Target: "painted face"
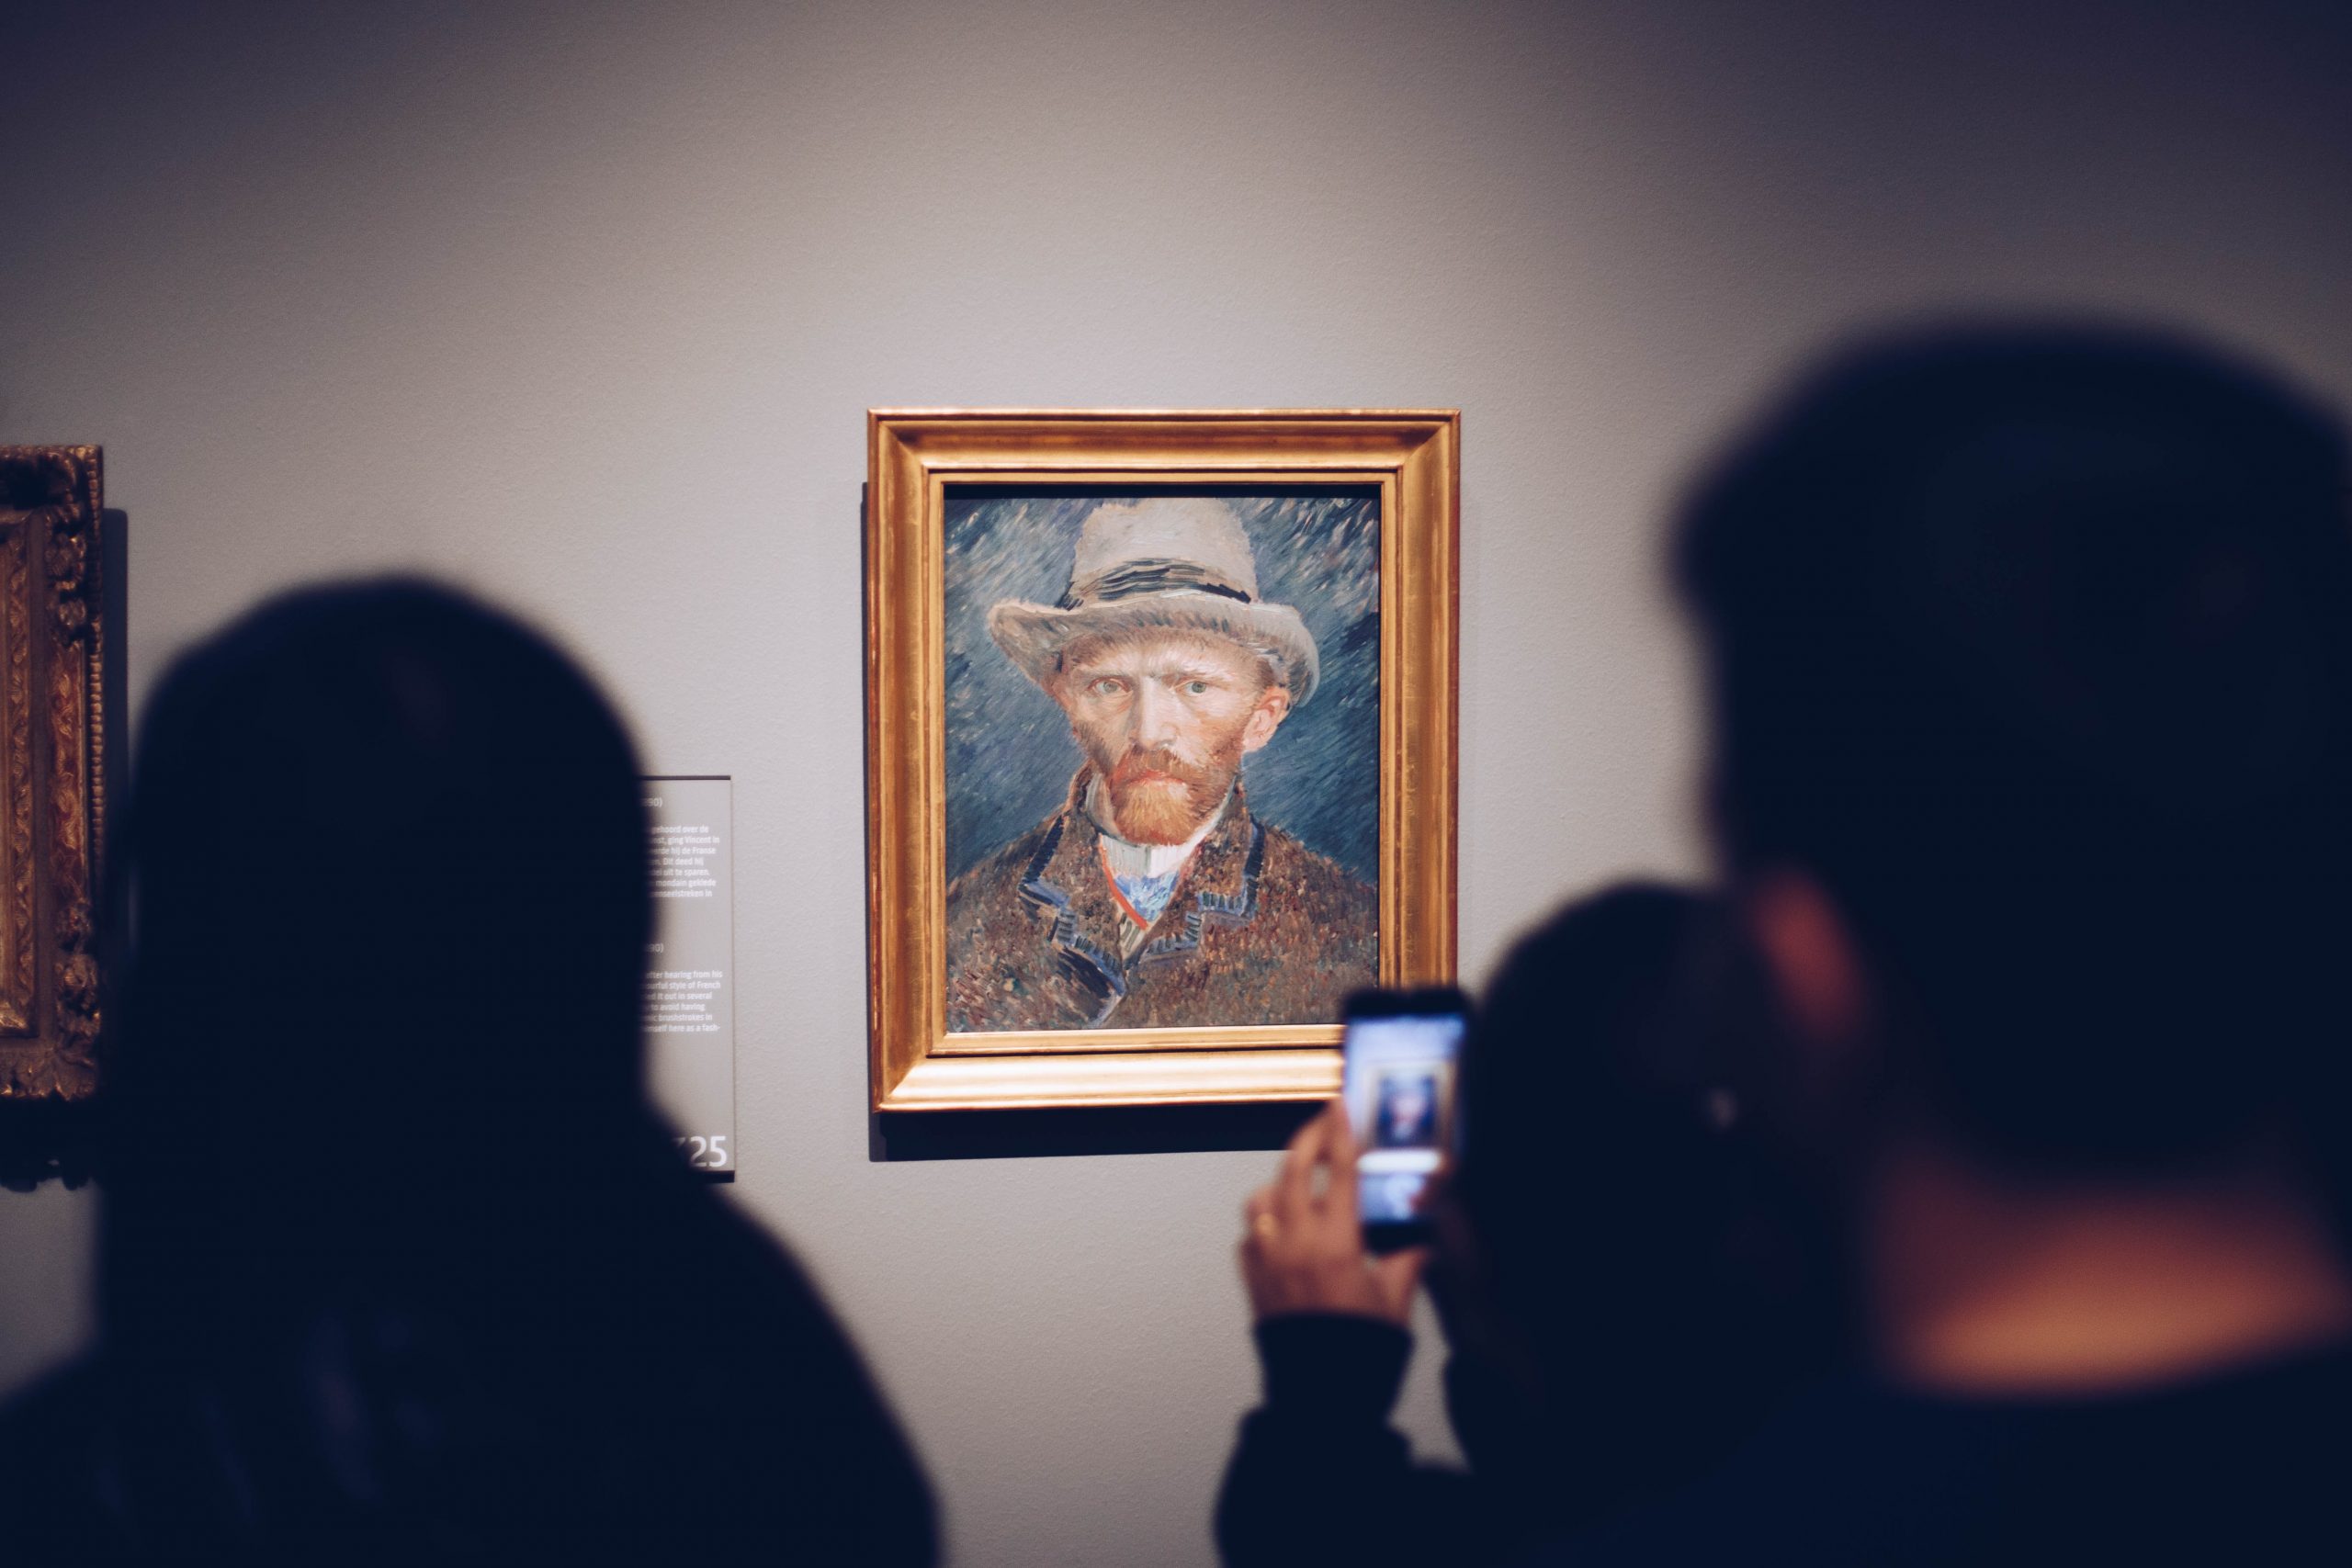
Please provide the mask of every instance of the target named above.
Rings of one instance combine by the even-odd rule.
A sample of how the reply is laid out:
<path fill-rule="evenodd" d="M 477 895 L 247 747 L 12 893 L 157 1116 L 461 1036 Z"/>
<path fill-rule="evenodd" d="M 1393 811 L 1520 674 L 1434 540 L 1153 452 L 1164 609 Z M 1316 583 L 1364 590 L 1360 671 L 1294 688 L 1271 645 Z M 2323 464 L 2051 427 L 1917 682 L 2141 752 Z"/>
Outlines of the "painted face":
<path fill-rule="evenodd" d="M 1133 843 L 1176 844 L 1190 837 L 1222 803 L 1245 754 L 1264 745 L 1287 714 L 1288 689 L 1271 681 L 1256 655 L 1225 637 L 1193 631 L 1158 629 L 1133 634 L 1083 638 L 1067 650 L 1053 693 L 1069 717 L 1074 736 L 1107 790 L 1117 833 Z"/>

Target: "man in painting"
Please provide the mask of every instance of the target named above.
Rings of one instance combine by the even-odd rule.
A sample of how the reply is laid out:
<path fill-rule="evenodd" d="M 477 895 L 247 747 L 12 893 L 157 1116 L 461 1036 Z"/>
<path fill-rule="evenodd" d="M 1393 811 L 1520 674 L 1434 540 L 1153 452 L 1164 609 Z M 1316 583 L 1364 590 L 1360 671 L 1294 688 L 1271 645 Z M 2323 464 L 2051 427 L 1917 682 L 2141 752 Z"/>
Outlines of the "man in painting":
<path fill-rule="evenodd" d="M 1329 1022 L 1347 991 L 1374 983 L 1376 915 L 1373 888 L 1249 809 L 1240 781 L 1242 757 L 1263 747 L 1317 685 L 1317 648 L 1295 608 L 1261 601 L 1251 547 L 1234 508 L 1216 499 L 1160 497 L 1101 504 L 1082 522 L 1069 588 L 1055 606 L 1007 600 L 989 609 L 988 629 L 1001 649 L 1063 709 L 1084 761 L 1059 811 L 954 881 L 947 893 L 947 1024 L 954 1032 Z"/>
<path fill-rule="evenodd" d="M 1381 1082 L 1373 1144 L 1379 1148 L 1425 1148 L 1434 1146 L 1437 1141 L 1436 1120 L 1437 1093 L 1434 1077 L 1425 1074 L 1391 1075 Z"/>

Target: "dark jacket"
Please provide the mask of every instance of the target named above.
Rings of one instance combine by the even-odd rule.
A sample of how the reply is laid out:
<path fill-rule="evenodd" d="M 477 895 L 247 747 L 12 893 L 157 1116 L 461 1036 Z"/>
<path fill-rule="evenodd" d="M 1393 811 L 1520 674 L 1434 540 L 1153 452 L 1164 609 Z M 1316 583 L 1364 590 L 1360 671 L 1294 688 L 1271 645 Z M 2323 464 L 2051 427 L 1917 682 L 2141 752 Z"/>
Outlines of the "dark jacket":
<path fill-rule="evenodd" d="M 639 1180 L 540 1184 L 547 1201 L 535 1226 L 507 1218 L 475 1228 L 457 1213 L 424 1239 L 385 1234 L 371 1278 L 338 1265 L 333 1284 L 310 1265 L 304 1237 L 288 1237 L 286 1262 L 246 1281 L 150 1269 L 115 1271 L 107 1288 L 149 1291 L 213 1325 L 233 1302 L 234 1320 L 193 1335 L 107 1335 L 95 1350 L 0 1409 L 0 1561 L 14 1568 L 99 1564 L 647 1564 L 674 1560 L 926 1568 L 937 1560 L 933 1504 L 915 1457 L 841 1328 L 787 1254 L 686 1172 L 663 1137 Z M 483 1203 L 506 1216 L 514 1179 L 484 1175 Z"/>
<path fill-rule="evenodd" d="M 1216 1501 L 1214 1534 L 1226 1568 L 1292 1568 L 1326 1562 L 1353 1568 L 1478 1568 L 1508 1562 L 1578 1516 L 1583 1479 L 1563 1451 L 1556 1433 L 1530 1417 L 1506 1379 L 1462 1353 L 1448 1358 L 1444 1377 L 1448 1415 L 1470 1470 L 1417 1461 L 1405 1438 L 1389 1423 L 1413 1344 L 1407 1330 L 1370 1317 L 1306 1313 L 1267 1318 L 1254 1330 L 1264 1380 L 1265 1402 L 1245 1419 Z"/>
<path fill-rule="evenodd" d="M 2343 1506 L 2344 1478 L 2352 1468 L 2352 1346 L 2341 1343 L 2152 1388 L 2076 1395 L 1958 1397 L 1896 1389 L 1858 1375 L 1828 1385 L 1788 1412 L 1723 1471 L 1681 1495 L 1526 1560 L 1527 1568 L 1626 1568 L 1661 1564 L 1805 1564 L 1812 1568 L 2075 1568 L 2076 1564 L 2335 1566 L 2352 1561 L 2352 1518 Z"/>
<path fill-rule="evenodd" d="M 1238 783 L 1222 819 L 1195 852 L 1174 896 L 1131 957 L 1121 956 L 1122 914 L 1102 866 L 1099 830 L 1080 804 L 1091 773 L 1081 769 L 1065 808 L 955 880 L 947 894 L 947 1026 L 951 1032 L 1182 1027 L 1331 1022 L 1348 991 L 1374 984 L 1377 904 L 1372 888 L 1286 833 L 1251 815 Z"/>

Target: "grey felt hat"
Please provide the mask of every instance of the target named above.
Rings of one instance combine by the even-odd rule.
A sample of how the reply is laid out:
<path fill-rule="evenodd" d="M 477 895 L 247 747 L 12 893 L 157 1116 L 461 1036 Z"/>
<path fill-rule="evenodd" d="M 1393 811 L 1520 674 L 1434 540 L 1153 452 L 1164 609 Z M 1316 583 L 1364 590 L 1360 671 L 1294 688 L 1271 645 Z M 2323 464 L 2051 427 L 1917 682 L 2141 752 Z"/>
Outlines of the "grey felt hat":
<path fill-rule="evenodd" d="M 1069 586 L 1057 606 L 1013 600 L 998 603 L 989 611 L 988 626 L 993 640 L 1035 682 L 1048 686 L 1067 645 L 1085 635 L 1165 626 L 1209 629 L 1271 651 L 1284 666 L 1293 707 L 1305 705 L 1319 679 L 1317 646 L 1295 607 L 1261 602 L 1251 547 L 1238 515 L 1225 501 L 1195 497 L 1152 497 L 1099 505 L 1081 523 Z"/>

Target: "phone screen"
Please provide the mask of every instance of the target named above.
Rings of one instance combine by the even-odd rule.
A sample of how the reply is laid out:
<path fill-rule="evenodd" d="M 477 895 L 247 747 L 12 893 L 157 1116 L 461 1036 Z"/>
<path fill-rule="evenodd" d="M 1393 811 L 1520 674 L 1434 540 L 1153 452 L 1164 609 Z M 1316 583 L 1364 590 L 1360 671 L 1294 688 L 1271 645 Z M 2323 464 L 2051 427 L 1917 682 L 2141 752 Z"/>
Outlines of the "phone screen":
<path fill-rule="evenodd" d="M 1431 1008 L 1351 1014 L 1346 1024 L 1342 1094 L 1358 1148 L 1359 1209 L 1368 1237 L 1404 1244 L 1423 1229 L 1426 1190 L 1453 1141 L 1453 1088 L 1465 1020 L 1460 1010 Z M 1408 1006 L 1412 998 L 1398 998 L 1390 1005 Z"/>

